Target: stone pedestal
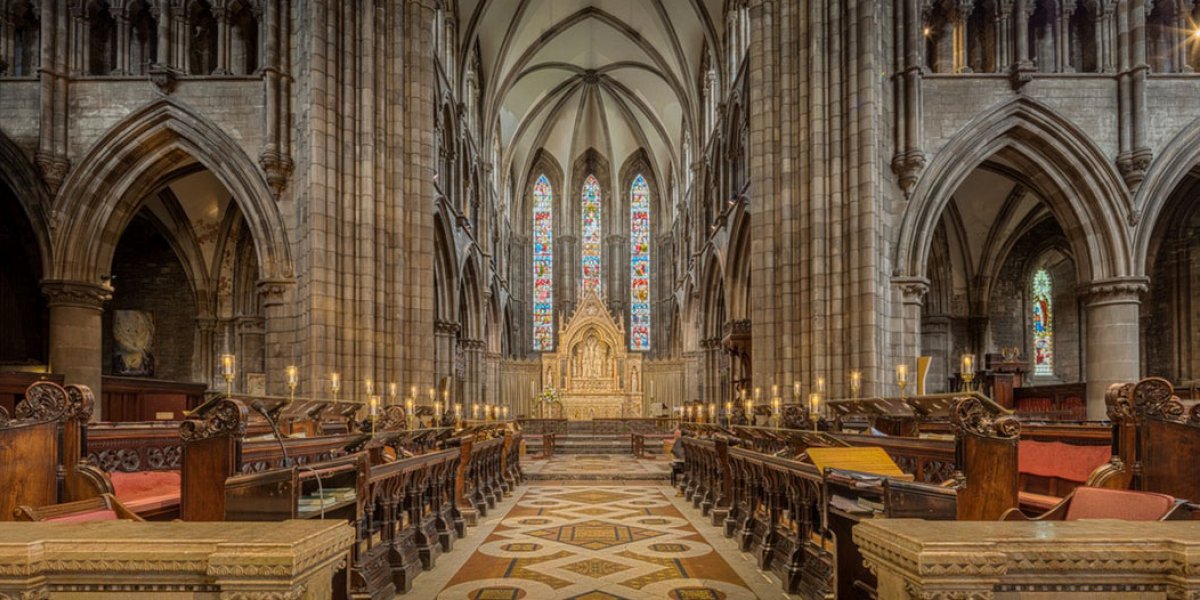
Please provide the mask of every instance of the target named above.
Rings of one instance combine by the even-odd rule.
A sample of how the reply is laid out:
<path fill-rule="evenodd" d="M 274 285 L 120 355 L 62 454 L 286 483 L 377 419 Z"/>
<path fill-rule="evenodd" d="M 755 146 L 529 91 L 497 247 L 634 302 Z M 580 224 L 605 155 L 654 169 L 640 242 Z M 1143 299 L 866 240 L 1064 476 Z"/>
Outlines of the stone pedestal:
<path fill-rule="evenodd" d="M 112 288 L 104 285 L 62 280 L 48 280 L 43 282 L 43 290 L 48 298 L 49 316 L 49 365 L 52 372 L 64 374 L 65 382 L 86 385 L 92 390 L 98 399 L 101 395 L 102 361 L 102 321 L 103 303 L 111 298 Z M 97 407 L 92 417 L 98 421 L 103 418 L 101 407 Z"/>
<path fill-rule="evenodd" d="M 318 600 L 334 597 L 334 584 L 345 585 L 345 578 L 336 576 L 346 568 L 355 530 L 344 521 L 242 522 L 231 528 L 228 523 L 104 521 L 78 524 L 0 523 L 0 598 L 52 598 L 56 600 L 78 600 L 142 598 L 206 599 L 217 598 Z"/>
<path fill-rule="evenodd" d="M 1011 600 L 1078 597 L 1093 600 L 1143 600 L 1153 598 L 1194 598 L 1200 596 L 1200 578 L 1195 574 L 1200 543 L 1200 521 L 1144 522 L 1101 520 L 1029 522 L 967 521 L 931 521 L 911 519 L 864 520 L 853 528 L 853 537 L 867 566 L 878 576 L 877 600 L 946 599 Z"/>
<path fill-rule="evenodd" d="M 1106 419 L 1105 393 L 1110 384 L 1138 380 L 1141 374 L 1139 364 L 1139 314 L 1140 296 L 1147 288 L 1143 279 L 1121 279 L 1094 283 L 1088 291 L 1086 298 L 1086 353 L 1087 419 L 1097 420 Z"/>

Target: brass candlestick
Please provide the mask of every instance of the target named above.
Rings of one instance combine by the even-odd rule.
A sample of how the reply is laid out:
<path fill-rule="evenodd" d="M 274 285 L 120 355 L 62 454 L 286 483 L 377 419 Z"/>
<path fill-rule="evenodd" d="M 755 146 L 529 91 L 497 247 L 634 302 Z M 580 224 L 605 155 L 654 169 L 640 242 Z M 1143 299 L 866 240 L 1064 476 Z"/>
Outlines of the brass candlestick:
<path fill-rule="evenodd" d="M 227 353 L 220 356 L 221 366 L 221 372 L 226 385 L 226 390 L 227 396 L 232 396 L 232 383 L 235 378 L 235 355 Z"/>
<path fill-rule="evenodd" d="M 961 358 L 961 363 L 960 374 L 963 381 L 963 391 L 968 393 L 974 390 L 972 384 L 975 377 L 974 356 L 970 354 L 964 354 Z"/>

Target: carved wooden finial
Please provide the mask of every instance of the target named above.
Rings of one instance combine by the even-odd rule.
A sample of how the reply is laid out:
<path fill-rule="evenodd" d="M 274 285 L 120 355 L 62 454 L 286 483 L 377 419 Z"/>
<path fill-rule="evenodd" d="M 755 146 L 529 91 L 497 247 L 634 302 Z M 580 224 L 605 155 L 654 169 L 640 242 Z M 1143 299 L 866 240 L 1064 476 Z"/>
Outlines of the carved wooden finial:
<path fill-rule="evenodd" d="M 186 443 L 194 442 L 221 437 L 240 437 L 245 434 L 248 418 L 248 411 L 244 404 L 234 399 L 224 398 L 214 402 L 200 413 L 184 421 L 180 426 L 180 440 Z"/>

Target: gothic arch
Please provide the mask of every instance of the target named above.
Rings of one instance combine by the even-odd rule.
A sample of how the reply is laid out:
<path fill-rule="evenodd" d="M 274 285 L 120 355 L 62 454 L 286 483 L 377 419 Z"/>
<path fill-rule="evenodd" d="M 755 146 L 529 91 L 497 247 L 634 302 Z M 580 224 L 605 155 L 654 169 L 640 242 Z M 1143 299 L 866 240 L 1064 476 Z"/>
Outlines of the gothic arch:
<path fill-rule="evenodd" d="M 451 221 L 439 210 L 434 216 L 434 280 L 436 304 L 434 318 L 439 321 L 450 322 L 456 321 L 458 314 L 458 297 L 460 274 L 454 233 L 450 228 Z"/>
<path fill-rule="evenodd" d="M 37 242 L 40 258 L 42 273 L 47 274 L 52 271 L 54 253 L 47 213 L 51 196 L 38 170 L 17 144 L 2 131 L 0 131 L 0 182 L 5 183 L 19 203 L 28 220 Z"/>
<path fill-rule="evenodd" d="M 484 285 L 480 275 L 481 271 L 478 254 L 473 252 L 467 258 L 464 262 L 461 269 L 462 276 L 459 301 L 461 307 L 466 309 L 459 314 L 466 313 L 467 321 L 460 323 L 462 338 L 472 340 L 484 340 L 484 324 L 487 317 L 487 313 L 483 298 Z"/>
<path fill-rule="evenodd" d="M 727 296 L 725 290 L 725 274 L 726 270 L 717 257 L 716 253 L 711 253 L 706 264 L 701 288 L 702 298 L 702 316 L 700 337 L 701 341 L 714 338 L 720 338 L 723 332 L 724 323 L 728 320 Z"/>
<path fill-rule="evenodd" d="M 1154 258 L 1153 249 L 1157 230 L 1161 230 L 1158 222 L 1172 214 L 1167 209 L 1174 199 L 1175 193 L 1180 186 L 1200 164 L 1200 119 L 1196 119 L 1186 126 L 1174 138 L 1169 141 L 1150 166 L 1137 191 L 1134 202 L 1139 220 L 1139 226 L 1134 238 L 1133 263 L 1134 274 L 1141 276 L 1150 272 L 1149 264 Z"/>
<path fill-rule="evenodd" d="M 924 277 L 933 232 L 947 204 L 969 173 L 990 157 L 1002 157 L 1027 174 L 1071 241 L 1081 283 L 1128 276 L 1134 271 L 1130 259 L 1130 244 L 1123 217 L 1129 212 L 1130 200 L 1122 179 L 1110 162 L 1080 129 L 1047 107 L 1023 96 L 970 122 L 937 153 L 913 190 L 900 227 L 897 250 L 897 271 L 901 276 Z"/>
<path fill-rule="evenodd" d="M 727 268 L 725 272 L 725 284 L 729 320 L 744 320 L 750 318 L 750 246 L 749 239 L 751 229 L 750 225 L 751 215 L 745 208 L 745 203 L 739 203 L 731 217 Z"/>
<path fill-rule="evenodd" d="M 290 279 L 293 275 L 290 252 L 282 219 L 270 188 L 260 170 L 236 142 L 214 124 L 173 100 L 162 99 L 137 110 L 107 131 L 83 157 L 68 176 L 55 203 L 55 213 L 64 225 L 54 233 L 59 251 L 54 262 L 54 278 L 96 282 L 110 260 L 121 233 L 149 193 L 159 187 L 181 167 L 197 161 L 211 171 L 231 195 L 245 216 L 254 240 L 262 275 L 267 279 Z"/>

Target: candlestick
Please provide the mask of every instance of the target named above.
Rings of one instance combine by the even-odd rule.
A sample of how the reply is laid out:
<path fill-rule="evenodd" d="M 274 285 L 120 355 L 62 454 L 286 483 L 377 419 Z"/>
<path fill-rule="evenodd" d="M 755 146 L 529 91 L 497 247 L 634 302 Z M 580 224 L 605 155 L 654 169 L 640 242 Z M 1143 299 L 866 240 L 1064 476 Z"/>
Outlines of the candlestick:
<path fill-rule="evenodd" d="M 435 400 L 433 405 L 434 409 L 433 413 L 435 418 L 435 422 L 438 417 L 440 417 L 441 411 L 441 405 L 440 401 Z"/>
<path fill-rule="evenodd" d="M 777 430 L 781 425 L 781 400 L 777 395 L 772 401 L 772 407 L 773 417 L 775 420 Z"/>
<path fill-rule="evenodd" d="M 368 378 L 364 382 L 365 391 L 368 398 L 374 395 L 374 390 L 373 383 L 372 379 Z"/>
<path fill-rule="evenodd" d="M 974 355 L 970 354 L 963 354 L 961 358 L 961 364 L 960 371 L 962 379 L 964 383 L 964 391 L 970 392 L 972 388 L 972 383 L 975 376 Z"/>
<path fill-rule="evenodd" d="M 395 405 L 398 395 L 398 385 L 394 382 L 389 382 L 388 386 L 389 396 L 389 400 L 388 405 Z"/>
<path fill-rule="evenodd" d="M 821 396 L 819 393 L 814 392 L 809 394 L 809 403 L 810 417 L 813 423 L 813 430 L 815 431 L 818 429 L 819 415 Z"/>
<path fill-rule="evenodd" d="M 901 393 L 901 399 L 904 395 L 904 391 L 907 386 L 908 380 L 908 368 L 907 364 L 901 363 L 896 365 L 895 369 L 896 377 L 896 381 Z"/>
<path fill-rule="evenodd" d="M 432 405 L 434 404 L 436 392 L 434 388 L 430 387 L 428 391 L 429 404 Z"/>
<path fill-rule="evenodd" d="M 754 388 L 754 392 L 753 397 L 754 401 L 758 401 L 761 400 L 761 387 L 756 387 Z"/>
<path fill-rule="evenodd" d="M 774 398 L 779 396 L 779 388 L 777 384 L 773 384 L 772 387 L 772 397 Z"/>
<path fill-rule="evenodd" d="M 336 372 L 330 373 L 330 388 L 335 402 L 341 386 L 340 381 L 340 374 Z"/>
<path fill-rule="evenodd" d="M 371 395 L 368 400 L 369 404 L 369 412 L 371 424 L 371 432 L 373 436 L 375 434 L 379 411 L 380 399 L 379 395 Z"/>
<path fill-rule="evenodd" d="M 295 365 L 288 365 L 286 368 L 286 376 L 287 386 L 289 390 L 289 402 L 293 402 L 294 400 L 295 391 L 299 384 L 298 369 Z"/>
<path fill-rule="evenodd" d="M 405 411 L 407 427 L 410 431 L 413 427 L 413 418 L 414 398 L 410 397 L 405 400 Z M 415 385 L 413 390 L 415 393 Z"/>
<path fill-rule="evenodd" d="M 802 383 L 799 379 L 793 382 L 793 397 L 795 401 L 799 402 L 801 399 L 802 387 Z"/>
<path fill-rule="evenodd" d="M 731 418 L 732 414 L 733 402 L 728 400 L 725 404 L 725 415 L 727 419 Z"/>
<path fill-rule="evenodd" d="M 709 417 L 709 423 L 715 423 L 716 409 L 716 402 L 710 402 L 708 407 Z"/>
<path fill-rule="evenodd" d="M 508 420 L 509 416 L 509 408 L 506 404 L 506 406 L 502 407 L 503 414 L 503 418 L 504 420 Z"/>
<path fill-rule="evenodd" d="M 226 383 L 227 391 L 227 395 L 232 395 L 232 383 L 235 378 L 235 355 L 227 353 L 220 356 L 221 367 L 221 373 L 223 378 Z"/>
<path fill-rule="evenodd" d="M 850 388 L 853 398 L 857 399 L 861 390 L 862 380 L 862 373 L 856 370 L 850 372 Z"/>

